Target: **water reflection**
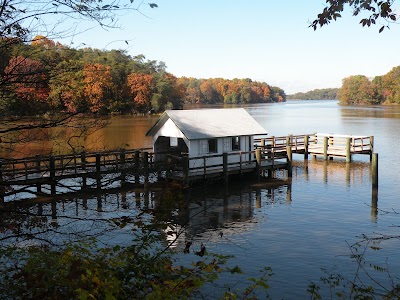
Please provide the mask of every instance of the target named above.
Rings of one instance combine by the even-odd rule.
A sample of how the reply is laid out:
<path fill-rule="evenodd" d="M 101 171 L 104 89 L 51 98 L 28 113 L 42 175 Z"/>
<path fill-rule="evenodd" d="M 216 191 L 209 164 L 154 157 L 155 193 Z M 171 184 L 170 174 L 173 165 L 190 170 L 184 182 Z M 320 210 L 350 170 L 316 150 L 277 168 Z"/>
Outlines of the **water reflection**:
<path fill-rule="evenodd" d="M 177 189 L 166 190 L 166 189 L 123 191 L 116 194 L 110 194 L 84 195 L 77 198 L 66 199 L 58 201 L 41 199 L 21 202 L 10 202 L 4 203 L 1 212 L 0 240 L 16 242 L 34 236 L 39 241 L 46 241 L 52 244 L 58 244 L 65 240 L 72 240 L 81 238 L 87 235 L 101 236 L 102 239 L 121 240 L 128 234 L 125 227 L 122 229 L 114 224 L 121 218 L 128 218 L 132 220 L 139 216 L 143 216 L 155 223 L 170 224 L 178 228 L 185 228 L 184 239 L 194 239 L 198 236 L 210 230 L 229 230 L 235 224 L 239 224 L 240 230 L 249 230 L 254 224 L 254 209 L 261 209 L 265 206 L 280 204 L 291 204 L 291 183 L 284 181 L 269 182 L 232 184 L 229 188 L 221 189 L 219 184 L 209 184 L 205 186 L 196 187 L 188 191 Z M 134 222 L 127 227 L 134 226 Z M 56 227 L 58 232 L 53 232 Z"/>

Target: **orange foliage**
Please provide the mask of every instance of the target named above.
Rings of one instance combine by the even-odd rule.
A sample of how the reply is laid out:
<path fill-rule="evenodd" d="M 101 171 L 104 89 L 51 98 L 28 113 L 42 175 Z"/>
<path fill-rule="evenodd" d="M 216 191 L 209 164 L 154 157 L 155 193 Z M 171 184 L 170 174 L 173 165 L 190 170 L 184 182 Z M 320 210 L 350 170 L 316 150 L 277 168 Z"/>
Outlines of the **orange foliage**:
<path fill-rule="evenodd" d="M 154 77 L 150 74 L 133 73 L 128 75 L 127 82 L 128 88 L 129 86 L 130 94 L 133 99 L 134 105 L 140 110 L 144 109 L 149 110 L 151 106 L 151 99 L 153 94 L 154 84 Z"/>
<path fill-rule="evenodd" d="M 101 64 L 86 64 L 83 69 L 84 77 L 84 85 L 85 83 L 84 93 L 87 98 L 90 110 L 93 112 L 97 112 L 102 109 L 105 105 L 105 101 L 106 92 L 111 89 L 112 85 L 112 78 L 110 70 L 111 70 L 110 66 L 106 66 Z"/>

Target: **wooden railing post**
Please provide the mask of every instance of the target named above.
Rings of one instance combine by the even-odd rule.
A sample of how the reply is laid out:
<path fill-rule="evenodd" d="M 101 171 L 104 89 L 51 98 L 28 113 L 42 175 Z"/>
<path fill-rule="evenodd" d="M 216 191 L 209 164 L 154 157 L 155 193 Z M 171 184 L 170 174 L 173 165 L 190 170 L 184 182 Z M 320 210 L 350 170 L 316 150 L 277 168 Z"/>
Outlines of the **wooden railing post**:
<path fill-rule="evenodd" d="M 304 159 L 307 160 L 308 160 L 308 153 L 309 139 L 309 135 L 305 135 L 304 138 Z"/>
<path fill-rule="evenodd" d="M 273 178 L 274 169 L 274 165 L 275 161 L 274 163 L 275 157 L 274 157 L 275 155 L 274 148 L 270 149 L 269 149 L 267 153 L 268 160 L 271 162 L 271 167 L 272 168 L 268 169 L 268 178 L 271 179 Z"/>
<path fill-rule="evenodd" d="M 87 188 L 87 184 L 86 167 L 86 155 L 84 151 L 80 154 L 81 161 L 82 177 L 82 189 L 86 189 Z"/>
<path fill-rule="evenodd" d="M 329 137 L 327 136 L 324 137 L 323 152 L 324 160 L 327 160 L 328 158 L 328 150 L 329 144 L 328 146 Z"/>
<path fill-rule="evenodd" d="M 292 146 L 292 135 L 291 134 L 287 136 L 286 139 L 286 146 Z"/>
<path fill-rule="evenodd" d="M 136 150 L 134 153 L 134 165 L 135 179 L 135 183 L 139 183 L 140 178 L 139 173 L 140 175 L 140 151 Z"/>
<path fill-rule="evenodd" d="M 148 183 L 149 179 L 149 163 L 148 158 L 149 156 L 147 151 L 143 151 L 142 154 L 143 169 L 144 173 L 144 179 L 145 183 Z"/>
<path fill-rule="evenodd" d="M 378 155 L 377 153 L 373 153 L 372 158 L 372 187 L 373 189 L 377 189 L 378 187 Z"/>
<path fill-rule="evenodd" d="M 353 140 L 349 137 L 347 138 L 346 139 L 346 162 L 349 163 L 351 162 L 351 140 Z"/>
<path fill-rule="evenodd" d="M 41 171 L 41 157 L 40 155 L 36 155 L 36 159 L 35 157 L 36 163 L 36 171 L 39 175 Z M 39 182 L 36 184 L 37 194 L 40 194 L 42 192 L 41 187 L 41 183 Z"/>
<path fill-rule="evenodd" d="M 203 174 L 204 178 L 206 178 L 207 172 L 207 160 L 205 155 L 203 158 Z"/>
<path fill-rule="evenodd" d="M 126 157 L 125 149 L 121 149 L 120 152 L 120 167 L 121 185 L 122 187 L 125 183 L 126 177 L 125 163 Z"/>
<path fill-rule="evenodd" d="M 49 157 L 50 176 L 51 194 L 52 196 L 56 195 L 56 190 L 55 167 L 55 158 L 52 156 Z"/>
<path fill-rule="evenodd" d="M 223 172 L 224 182 L 227 186 L 228 182 L 228 176 L 229 178 L 228 171 L 228 153 L 224 152 L 223 155 Z M 261 149 L 260 150 L 261 152 Z"/>
<path fill-rule="evenodd" d="M 293 157 L 292 154 L 292 150 L 291 146 L 287 146 L 287 165 L 288 177 L 291 178 L 292 176 L 292 161 Z"/>
<path fill-rule="evenodd" d="M 95 155 L 96 161 L 96 185 L 97 189 L 100 189 L 101 187 L 101 158 L 100 153 L 96 153 Z"/>
<path fill-rule="evenodd" d="M 260 179 L 261 163 L 261 150 L 260 148 L 255 150 L 256 164 L 256 175 L 257 179 Z"/>
<path fill-rule="evenodd" d="M 374 150 L 374 136 L 370 136 L 369 140 L 370 142 L 370 161 L 372 161 Z"/>

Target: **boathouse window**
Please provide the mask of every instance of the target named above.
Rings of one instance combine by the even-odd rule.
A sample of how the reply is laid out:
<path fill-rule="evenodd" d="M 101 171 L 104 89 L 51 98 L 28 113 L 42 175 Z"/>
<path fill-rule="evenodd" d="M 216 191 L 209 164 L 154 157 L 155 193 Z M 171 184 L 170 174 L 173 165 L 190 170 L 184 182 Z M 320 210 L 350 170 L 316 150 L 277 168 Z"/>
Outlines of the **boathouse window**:
<path fill-rule="evenodd" d="M 210 139 L 206 140 L 200 140 L 199 143 L 199 150 L 200 154 L 213 153 L 217 153 L 217 139 Z"/>
<path fill-rule="evenodd" d="M 224 138 L 223 143 L 224 149 L 223 147 L 224 152 L 235 151 L 240 150 L 240 137 L 236 136 L 238 137 L 232 137 Z"/>
<path fill-rule="evenodd" d="M 240 137 L 238 136 L 234 137 L 231 138 L 232 150 L 240 150 Z"/>
<path fill-rule="evenodd" d="M 223 148 L 224 152 L 227 152 L 232 150 L 232 139 L 230 138 L 224 138 L 223 141 Z"/>
<path fill-rule="evenodd" d="M 217 145 L 217 139 L 209 139 L 208 142 L 208 152 L 211 153 L 216 153 L 218 152 Z"/>

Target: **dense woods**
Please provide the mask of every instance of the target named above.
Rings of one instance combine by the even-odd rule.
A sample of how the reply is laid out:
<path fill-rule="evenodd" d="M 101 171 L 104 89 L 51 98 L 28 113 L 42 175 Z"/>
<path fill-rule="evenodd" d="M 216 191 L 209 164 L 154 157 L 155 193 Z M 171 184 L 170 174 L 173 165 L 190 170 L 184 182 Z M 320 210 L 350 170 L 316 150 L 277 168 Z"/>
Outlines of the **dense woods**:
<path fill-rule="evenodd" d="M 302 100 L 333 100 L 337 99 L 338 88 L 327 88 L 325 89 L 317 89 L 303 93 L 301 92 L 290 95 L 287 95 L 287 99 Z"/>
<path fill-rule="evenodd" d="M 237 104 L 254 103 L 277 102 L 282 102 L 286 101 L 286 96 L 284 91 L 277 87 L 270 86 L 263 82 L 252 81 L 251 79 L 237 79 L 229 80 L 220 78 L 200 79 L 182 77 L 177 80 L 179 84 L 185 87 L 185 94 L 183 99 L 185 103 L 198 103 L 209 104 L 218 103 Z"/>
<path fill-rule="evenodd" d="M 397 66 L 383 76 L 377 76 L 371 79 L 363 75 L 357 75 L 348 77 L 343 80 L 342 86 L 338 93 L 338 97 L 341 104 L 347 104 L 351 105 L 358 104 L 400 104 L 400 66 Z"/>
<path fill-rule="evenodd" d="M 162 62 L 147 59 L 142 55 L 132 57 L 122 50 L 104 51 L 90 48 L 76 49 L 68 47 L 42 36 L 38 36 L 29 44 L 14 39 L 12 47 L 0 47 L 9 51 L 0 52 L 1 60 L 0 68 L 1 80 L 0 107 L 1 115 L 38 115 L 51 112 L 86 113 L 106 114 L 115 113 L 145 113 L 151 111 L 158 112 L 166 109 L 181 108 L 184 103 L 237 103 L 278 102 L 285 101 L 286 96 L 282 89 L 248 79 L 211 79 L 177 78 L 166 71 L 166 65 Z M 2 39 L 0 43 L 8 43 L 8 39 Z"/>

